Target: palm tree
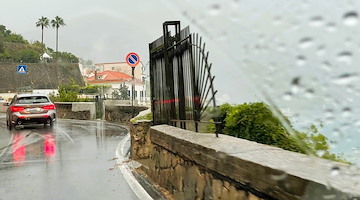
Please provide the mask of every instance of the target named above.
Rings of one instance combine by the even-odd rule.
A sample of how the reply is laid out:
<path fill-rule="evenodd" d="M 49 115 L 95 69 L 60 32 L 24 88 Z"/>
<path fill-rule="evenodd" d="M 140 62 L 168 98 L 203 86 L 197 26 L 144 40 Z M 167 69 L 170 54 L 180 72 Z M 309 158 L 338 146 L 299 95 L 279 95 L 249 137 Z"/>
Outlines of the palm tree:
<path fill-rule="evenodd" d="M 44 26 L 46 29 L 49 25 L 49 19 L 47 17 L 43 17 L 43 16 L 38 20 L 40 21 L 36 22 L 36 27 L 41 27 L 42 31 L 42 36 L 41 41 L 43 46 L 43 40 L 44 30 Z"/>
<path fill-rule="evenodd" d="M 53 28 L 56 28 L 56 52 L 58 52 L 58 30 L 60 26 L 66 26 L 66 24 L 65 24 L 63 19 L 58 16 L 56 16 L 55 19 L 51 20 L 51 24 Z"/>

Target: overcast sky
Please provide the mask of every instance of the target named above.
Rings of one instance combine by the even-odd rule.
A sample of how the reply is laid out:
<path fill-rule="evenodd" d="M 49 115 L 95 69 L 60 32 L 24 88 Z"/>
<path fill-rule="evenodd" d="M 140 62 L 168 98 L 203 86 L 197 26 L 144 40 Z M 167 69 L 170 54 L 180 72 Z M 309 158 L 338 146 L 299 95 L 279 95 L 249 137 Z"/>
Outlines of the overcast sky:
<path fill-rule="evenodd" d="M 207 27 L 195 26 L 200 22 L 208 17 L 205 10 L 209 10 L 211 16 L 218 8 L 216 3 L 209 1 L 175 1 L 171 2 L 164 0 L 134 0 L 128 1 L 120 0 L 106 0 L 100 1 L 78 0 L 14 0 L 5 2 L 0 8 L 0 23 L 6 26 L 8 30 L 21 34 L 29 41 L 41 41 L 41 29 L 36 27 L 35 23 L 43 16 L 53 19 L 56 15 L 64 19 L 66 26 L 59 29 L 59 51 L 63 51 L 70 52 L 84 59 L 90 59 L 96 63 L 109 62 L 117 62 L 124 61 L 128 52 L 137 52 L 145 65 L 149 61 L 148 44 L 162 35 L 162 23 L 166 21 L 176 20 L 180 20 L 182 27 L 190 25 L 192 32 L 199 32 L 204 35 L 210 52 L 210 62 L 214 62 L 214 75 L 217 77 L 215 83 L 219 92 L 218 98 L 222 101 L 226 101 L 239 102 L 254 99 L 255 95 L 247 92 L 238 100 L 234 98 L 230 99 L 231 92 L 228 88 L 228 84 L 224 82 L 230 76 L 234 81 L 243 75 L 233 73 L 233 68 L 224 66 L 231 66 L 230 62 L 222 58 L 222 52 L 218 53 L 215 44 L 211 44 L 211 37 L 207 38 L 206 30 L 201 29 Z M 50 27 L 44 30 L 44 43 L 49 47 L 55 49 L 55 29 Z M 239 91 L 247 90 L 249 89 L 242 87 Z M 202 15 L 196 16 L 192 13 L 198 13 Z M 238 82 L 232 82 L 232 84 L 238 84 Z"/>
<path fill-rule="evenodd" d="M 325 0 L 310 1 L 304 0 L 275 0 L 270 2 L 261 0 L 170 0 L 104 0 L 100 1 L 78 0 L 12 0 L 4 2 L 0 8 L 0 23 L 14 32 L 22 34 L 29 41 L 41 40 L 41 29 L 36 27 L 35 23 L 43 16 L 53 19 L 56 15 L 62 17 L 67 25 L 59 28 L 59 50 L 73 53 L 81 58 L 93 60 L 95 63 L 124 61 L 126 55 L 130 52 L 137 52 L 145 65 L 149 61 L 148 44 L 162 35 L 162 22 L 173 20 L 180 20 L 182 27 L 190 25 L 191 32 L 198 32 L 203 35 L 210 53 L 209 61 L 213 63 L 213 73 L 215 77 L 215 87 L 219 91 L 218 100 L 222 102 L 228 101 L 238 103 L 261 100 L 255 91 L 253 85 L 257 85 L 257 89 L 268 91 L 268 95 L 273 96 L 275 100 L 282 99 L 282 95 L 288 94 L 291 89 L 294 77 L 300 76 L 305 80 L 305 73 L 314 80 L 320 74 L 324 75 L 323 71 L 317 70 L 325 61 L 334 66 L 342 63 L 332 60 L 339 54 L 340 59 L 355 66 L 357 59 L 355 51 L 349 55 L 348 51 L 352 51 L 351 47 L 337 48 L 357 39 L 351 36 L 359 33 L 358 14 L 348 15 L 349 20 L 345 21 L 346 13 L 359 10 L 360 6 L 355 0 L 342 1 L 329 3 Z M 55 49 L 55 32 L 54 28 L 47 28 L 44 33 L 45 43 L 48 47 Z M 319 91 L 311 87 L 319 85 L 319 84 L 308 85 L 306 91 Z M 293 101 L 284 103 L 297 105 L 300 103 Z M 287 73 L 277 73 L 281 71 Z"/>

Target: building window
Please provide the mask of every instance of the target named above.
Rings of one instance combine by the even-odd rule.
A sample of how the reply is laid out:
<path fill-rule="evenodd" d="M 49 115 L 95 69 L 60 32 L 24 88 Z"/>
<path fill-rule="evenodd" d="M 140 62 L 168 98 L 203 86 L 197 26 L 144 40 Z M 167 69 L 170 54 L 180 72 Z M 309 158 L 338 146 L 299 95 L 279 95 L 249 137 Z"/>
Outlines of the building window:
<path fill-rule="evenodd" d="M 128 90 L 128 95 L 130 98 L 130 90 Z"/>

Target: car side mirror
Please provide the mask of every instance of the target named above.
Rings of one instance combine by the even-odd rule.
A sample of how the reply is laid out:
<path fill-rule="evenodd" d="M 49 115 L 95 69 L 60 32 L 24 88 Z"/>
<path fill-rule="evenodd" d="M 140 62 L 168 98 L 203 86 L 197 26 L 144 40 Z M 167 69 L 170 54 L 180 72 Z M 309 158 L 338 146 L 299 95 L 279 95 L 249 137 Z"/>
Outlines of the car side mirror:
<path fill-rule="evenodd" d="M 3 106 L 9 106 L 10 103 L 8 102 L 4 103 L 3 102 Z"/>

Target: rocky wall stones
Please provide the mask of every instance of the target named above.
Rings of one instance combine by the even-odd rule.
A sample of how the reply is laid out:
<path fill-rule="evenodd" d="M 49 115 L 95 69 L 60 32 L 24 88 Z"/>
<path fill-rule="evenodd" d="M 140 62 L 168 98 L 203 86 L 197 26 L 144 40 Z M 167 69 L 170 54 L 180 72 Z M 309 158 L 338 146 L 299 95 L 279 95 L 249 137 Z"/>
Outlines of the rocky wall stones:
<path fill-rule="evenodd" d="M 58 118 L 69 119 L 87 120 L 91 119 L 91 116 L 90 111 L 78 111 L 76 112 L 72 111 L 72 106 L 71 104 L 67 104 L 55 103 L 56 107 L 57 115 Z"/>
<path fill-rule="evenodd" d="M 155 145 L 150 152 L 150 159 L 154 165 L 154 169 L 149 168 L 142 168 L 145 172 L 154 182 L 167 190 L 171 194 L 173 198 L 178 200 L 199 199 L 219 199 L 262 200 L 265 198 L 261 198 L 246 190 L 236 187 L 236 183 L 216 178 L 219 177 L 216 173 L 208 170 L 201 166 L 199 166 L 195 163 L 189 160 L 185 160 L 177 155 L 172 153 L 165 149 Z"/>

